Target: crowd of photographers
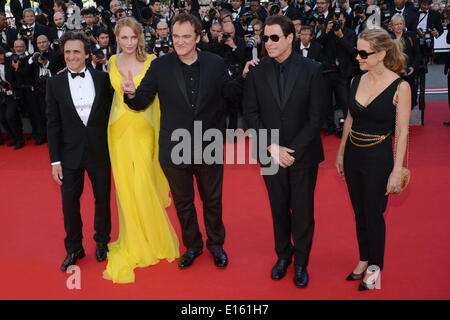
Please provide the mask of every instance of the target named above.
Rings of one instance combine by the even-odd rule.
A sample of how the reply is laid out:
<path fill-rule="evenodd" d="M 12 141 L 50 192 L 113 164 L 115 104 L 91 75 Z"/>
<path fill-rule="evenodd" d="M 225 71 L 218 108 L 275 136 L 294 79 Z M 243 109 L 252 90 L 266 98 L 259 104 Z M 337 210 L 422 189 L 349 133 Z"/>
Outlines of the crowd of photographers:
<path fill-rule="evenodd" d="M 198 48 L 215 53 L 224 58 L 229 73 L 233 78 L 240 74 L 246 62 L 267 55 L 261 40 L 265 18 L 274 15 L 285 15 L 292 20 L 296 28 L 295 51 L 304 56 L 322 63 L 324 76 L 328 86 L 329 106 L 326 117 L 326 135 L 341 135 L 343 119 L 346 113 L 350 79 L 359 72 L 356 56 L 357 35 L 366 28 L 380 26 L 389 30 L 393 37 L 403 42 L 409 62 L 402 76 L 409 82 L 415 94 L 418 87 L 424 88 L 427 62 L 433 54 L 434 40 L 443 33 L 443 26 L 449 14 L 431 9 L 432 0 L 420 0 L 417 4 L 404 0 L 314 0 L 301 0 L 294 2 L 283 0 L 270 2 L 231 0 L 212 0 L 208 6 L 201 6 L 197 0 L 176 0 L 164 5 L 158 0 L 136 0 L 128 2 L 128 8 L 119 0 L 96 0 L 96 7 L 83 8 L 81 0 L 64 1 L 40 0 L 39 10 L 31 10 L 29 0 L 10 0 L 10 10 L 14 19 L 8 18 L 4 12 L 0 12 L 0 131 L 0 142 L 20 150 L 24 145 L 22 117 L 30 118 L 32 133 L 28 139 L 34 139 L 37 146 L 46 142 L 45 91 L 45 79 L 65 70 L 65 62 L 59 46 L 59 39 L 65 31 L 77 29 L 89 36 L 92 44 L 88 66 L 100 70 L 107 71 L 109 57 L 117 52 L 115 44 L 114 27 L 118 19 L 133 15 L 143 26 L 147 52 L 161 56 L 174 51 L 170 31 L 170 21 L 177 14 L 187 12 L 197 16 L 203 22 L 203 32 Z M 241 96 L 228 100 L 229 128 L 237 128 L 241 105 Z M 414 94 L 412 107 L 425 104 Z M 343 110 L 341 118 L 336 122 L 334 114 L 337 109 Z M 4 10 L 4 0 L 0 4 L 0 11 Z"/>

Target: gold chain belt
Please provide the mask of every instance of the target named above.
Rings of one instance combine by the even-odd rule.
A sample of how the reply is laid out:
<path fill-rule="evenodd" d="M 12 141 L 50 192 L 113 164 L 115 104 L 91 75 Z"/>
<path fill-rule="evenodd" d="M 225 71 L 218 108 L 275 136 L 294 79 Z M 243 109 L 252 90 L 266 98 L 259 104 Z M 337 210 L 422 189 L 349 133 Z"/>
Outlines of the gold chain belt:
<path fill-rule="evenodd" d="M 353 145 L 360 147 L 370 147 L 380 143 L 390 136 L 391 133 L 386 134 L 384 135 L 380 135 L 368 134 L 355 131 L 351 128 L 349 135 L 350 140 Z M 355 140 L 364 142 L 368 142 L 365 144 L 359 144 L 354 141 Z"/>

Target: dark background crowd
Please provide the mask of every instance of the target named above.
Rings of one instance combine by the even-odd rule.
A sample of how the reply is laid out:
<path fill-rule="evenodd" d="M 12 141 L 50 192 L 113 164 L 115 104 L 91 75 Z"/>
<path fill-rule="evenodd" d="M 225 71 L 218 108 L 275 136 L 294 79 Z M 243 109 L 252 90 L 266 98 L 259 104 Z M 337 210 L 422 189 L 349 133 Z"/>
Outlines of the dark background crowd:
<path fill-rule="evenodd" d="M 352 78 L 360 71 L 356 59 L 356 48 L 357 36 L 366 28 L 377 26 L 385 28 L 391 32 L 393 38 L 403 42 L 405 53 L 408 57 L 408 63 L 401 77 L 409 82 L 413 91 L 412 107 L 424 108 L 425 75 L 428 63 L 434 58 L 434 41 L 449 27 L 447 3 L 434 3 L 430 0 L 411 1 L 403 0 L 305 0 L 295 1 L 289 0 L 269 1 L 214 0 L 201 3 L 196 0 L 177 0 L 168 2 L 157 0 L 135 0 L 124 2 L 117 0 L 96 0 L 93 7 L 79 0 L 37 0 L 33 9 L 31 0 L 10 0 L 9 11 L 5 13 L 6 0 L 0 0 L 0 143 L 19 149 L 24 146 L 22 118 L 29 118 L 32 132 L 28 139 L 33 140 L 37 146 L 46 143 L 46 114 L 45 95 L 46 79 L 64 70 L 66 66 L 60 47 L 59 39 L 66 30 L 78 30 L 85 33 L 91 40 L 91 53 L 87 64 L 89 68 L 108 71 L 108 58 L 117 52 L 114 33 L 115 22 L 124 17 L 133 16 L 142 24 L 146 45 L 146 51 L 161 56 L 174 51 L 170 31 L 170 23 L 174 16 L 184 12 L 194 14 L 203 22 L 203 33 L 198 48 L 222 56 L 230 75 L 237 78 L 247 61 L 264 57 L 266 53 L 261 38 L 265 19 L 269 16 L 282 15 L 289 17 L 296 27 L 296 40 L 293 48 L 297 53 L 321 63 L 327 86 L 328 108 L 325 120 L 326 134 L 341 136 L 343 120 L 346 114 L 349 85 Z M 227 101 L 229 119 L 228 128 L 238 129 L 242 97 L 237 96 Z M 415 94 L 419 87 L 420 95 Z"/>

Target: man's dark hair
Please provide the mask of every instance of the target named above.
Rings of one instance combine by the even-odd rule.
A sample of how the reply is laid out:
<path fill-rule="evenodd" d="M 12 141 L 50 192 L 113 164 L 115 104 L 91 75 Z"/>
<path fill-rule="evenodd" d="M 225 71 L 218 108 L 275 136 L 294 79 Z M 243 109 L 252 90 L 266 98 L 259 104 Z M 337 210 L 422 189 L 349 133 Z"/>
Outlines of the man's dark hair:
<path fill-rule="evenodd" d="M 62 52 L 64 52 L 64 48 L 67 41 L 74 40 L 78 40 L 82 42 L 84 46 L 85 54 L 89 54 L 90 52 L 90 41 L 84 33 L 78 32 L 68 31 L 63 34 L 60 39 Z"/>
<path fill-rule="evenodd" d="M 281 27 L 284 36 L 286 37 L 290 34 L 291 34 L 295 37 L 296 32 L 295 31 L 295 27 L 293 23 L 288 17 L 284 16 L 271 16 L 266 19 L 265 26 L 278 25 Z"/>
<path fill-rule="evenodd" d="M 96 30 L 94 34 L 94 37 L 97 38 L 102 34 L 107 34 L 109 37 L 109 33 L 107 29 L 103 27 L 101 27 L 97 29 Z"/>
<path fill-rule="evenodd" d="M 143 7 L 141 10 L 141 16 L 142 18 L 147 20 L 152 18 L 153 17 L 153 13 L 151 8 L 149 7 Z"/>
<path fill-rule="evenodd" d="M 202 24 L 199 19 L 195 16 L 190 14 L 185 13 L 181 13 L 174 18 L 171 25 L 171 31 L 173 31 L 173 27 L 177 22 L 181 24 L 181 23 L 185 23 L 187 22 L 191 24 L 194 28 L 196 35 L 201 35 L 202 29 Z"/>
<path fill-rule="evenodd" d="M 150 0 L 150 1 L 149 5 L 152 6 L 156 3 L 158 2 L 161 3 L 161 0 Z"/>

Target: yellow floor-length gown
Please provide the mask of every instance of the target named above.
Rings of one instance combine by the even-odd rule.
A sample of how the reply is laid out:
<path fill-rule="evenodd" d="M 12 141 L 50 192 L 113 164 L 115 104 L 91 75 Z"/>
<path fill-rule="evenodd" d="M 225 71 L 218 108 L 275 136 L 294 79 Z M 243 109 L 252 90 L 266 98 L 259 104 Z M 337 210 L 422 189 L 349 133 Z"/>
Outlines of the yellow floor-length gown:
<path fill-rule="evenodd" d="M 179 242 L 165 209 L 170 203 L 168 183 L 159 164 L 158 155 L 159 147 L 158 143 L 160 112 L 159 100 L 157 96 L 153 103 L 145 111 L 133 111 L 123 101 L 124 94 L 120 87 L 123 78 L 116 65 L 116 55 L 110 57 L 110 80 L 115 91 L 110 116 L 108 130 L 108 140 L 112 169 L 116 190 L 116 195 L 119 219 L 119 236 L 117 241 L 109 245 L 108 263 L 102 277 L 117 283 L 129 283 L 135 281 L 134 268 L 139 267 L 144 267 L 158 263 L 160 259 L 165 259 L 170 262 L 179 257 Z M 144 70 L 133 78 L 135 86 L 139 85 L 151 63 L 153 55 L 149 55 L 145 61 Z"/>

